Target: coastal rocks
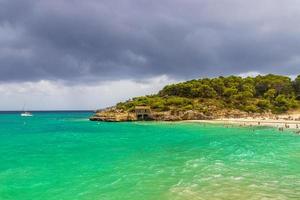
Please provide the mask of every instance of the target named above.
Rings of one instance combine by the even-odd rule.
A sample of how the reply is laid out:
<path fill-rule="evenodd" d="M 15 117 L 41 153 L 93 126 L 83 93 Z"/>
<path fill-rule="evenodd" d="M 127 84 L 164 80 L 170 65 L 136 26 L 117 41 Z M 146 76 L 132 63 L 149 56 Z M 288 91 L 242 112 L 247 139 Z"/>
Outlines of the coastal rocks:
<path fill-rule="evenodd" d="M 96 114 L 91 117 L 90 118 L 91 121 L 100 121 L 113 122 L 130 121 L 135 121 L 137 120 L 135 114 L 120 110 L 112 109 L 108 109 L 110 110 L 104 110 L 96 112 Z"/>
<path fill-rule="evenodd" d="M 154 112 L 152 115 L 154 120 L 159 121 L 177 121 L 181 120 L 180 116 L 172 114 L 171 113 L 170 111 L 166 112 Z"/>
<path fill-rule="evenodd" d="M 151 119 L 157 121 L 173 121 L 192 120 L 208 120 L 213 119 L 216 117 L 209 115 L 205 115 L 204 113 L 197 111 L 191 110 L 187 110 L 189 111 L 172 111 L 156 112 L 152 112 L 151 115 Z M 96 114 L 89 119 L 92 121 L 101 121 L 112 122 L 131 121 L 138 121 L 137 115 L 134 113 L 121 110 L 119 110 L 112 108 L 107 109 L 109 110 L 103 110 L 96 112 Z"/>
<path fill-rule="evenodd" d="M 161 112 L 155 111 L 150 111 L 147 115 L 147 120 L 164 121 L 172 121 L 193 120 L 209 120 L 221 118 L 241 118 L 256 117 L 256 115 L 270 117 L 268 112 L 264 114 L 260 113 L 248 113 L 243 111 L 237 110 L 230 110 L 225 109 L 219 110 L 202 112 L 197 110 L 187 110 L 185 111 L 181 110 L 159 111 Z M 130 121 L 134 121 L 145 120 L 144 118 L 140 119 L 139 114 L 133 111 L 131 112 L 115 108 L 116 107 L 111 107 L 106 109 L 96 111 L 95 115 L 90 118 L 91 121 L 100 121 L 115 122 Z"/>
<path fill-rule="evenodd" d="M 151 113 L 151 120 L 160 121 L 172 121 L 191 120 L 208 120 L 216 118 L 214 117 L 216 116 L 204 114 L 203 112 L 202 112 L 194 110 L 181 111 L 171 110 L 172 111 L 155 112 L 155 111 Z M 91 121 L 101 121 L 112 122 L 133 121 L 138 121 L 138 118 L 136 113 L 132 112 L 130 112 L 118 109 L 114 107 L 112 107 L 105 109 L 96 111 L 96 113 L 91 117 L 90 118 Z"/>
<path fill-rule="evenodd" d="M 207 120 L 214 119 L 214 116 L 207 115 L 202 112 L 197 111 L 193 110 L 190 110 L 186 111 L 175 111 L 157 112 L 153 113 L 153 116 L 154 120 L 161 121 L 174 121 L 191 120 Z"/>

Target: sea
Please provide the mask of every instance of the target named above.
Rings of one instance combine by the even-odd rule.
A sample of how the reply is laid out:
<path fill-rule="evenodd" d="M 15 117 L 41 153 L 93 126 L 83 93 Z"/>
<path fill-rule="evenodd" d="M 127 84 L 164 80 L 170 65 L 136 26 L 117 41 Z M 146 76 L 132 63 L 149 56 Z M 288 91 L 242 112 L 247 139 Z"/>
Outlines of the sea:
<path fill-rule="evenodd" d="M 0 200 L 277 200 L 300 199 L 300 136 L 290 131 L 280 132 L 274 128 L 264 127 L 246 127 L 215 125 L 181 122 L 122 122 L 118 123 L 92 122 L 87 119 L 93 112 L 63 112 L 33 112 L 34 117 L 21 117 L 19 112 L 0 112 Z"/>

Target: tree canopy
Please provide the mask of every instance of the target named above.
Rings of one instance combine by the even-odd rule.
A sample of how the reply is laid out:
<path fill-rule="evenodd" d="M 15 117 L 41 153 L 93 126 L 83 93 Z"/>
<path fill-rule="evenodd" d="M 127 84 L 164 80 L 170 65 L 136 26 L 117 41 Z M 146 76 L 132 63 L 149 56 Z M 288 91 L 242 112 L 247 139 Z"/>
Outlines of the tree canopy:
<path fill-rule="evenodd" d="M 155 95 L 134 98 L 126 102 L 120 103 L 116 107 L 128 110 L 133 109 L 135 105 L 149 105 L 152 109 L 161 111 L 172 110 L 181 110 L 204 109 L 208 106 L 214 106 L 220 108 L 237 109 L 249 112 L 266 112 L 270 111 L 276 113 L 281 113 L 297 107 L 299 105 L 300 95 L 300 75 L 294 80 L 288 77 L 279 75 L 268 74 L 264 76 L 260 75 L 255 77 L 248 77 L 244 78 L 237 76 L 233 76 L 192 80 L 175 84 L 167 85 Z"/>

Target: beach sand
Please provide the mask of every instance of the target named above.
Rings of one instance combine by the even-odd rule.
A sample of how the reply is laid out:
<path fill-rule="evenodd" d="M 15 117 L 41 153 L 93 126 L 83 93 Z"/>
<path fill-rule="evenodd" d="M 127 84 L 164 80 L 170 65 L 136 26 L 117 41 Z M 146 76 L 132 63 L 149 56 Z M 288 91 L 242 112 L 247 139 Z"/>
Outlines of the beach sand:
<path fill-rule="evenodd" d="M 296 133 L 300 134 L 300 114 L 296 113 L 298 114 L 277 115 L 277 116 L 272 118 L 266 117 L 257 117 L 255 118 L 251 117 L 245 118 L 223 118 L 211 120 L 188 120 L 188 122 L 193 122 L 206 123 L 230 125 L 247 126 L 268 126 L 278 128 L 279 130 L 290 129 L 295 131 Z"/>

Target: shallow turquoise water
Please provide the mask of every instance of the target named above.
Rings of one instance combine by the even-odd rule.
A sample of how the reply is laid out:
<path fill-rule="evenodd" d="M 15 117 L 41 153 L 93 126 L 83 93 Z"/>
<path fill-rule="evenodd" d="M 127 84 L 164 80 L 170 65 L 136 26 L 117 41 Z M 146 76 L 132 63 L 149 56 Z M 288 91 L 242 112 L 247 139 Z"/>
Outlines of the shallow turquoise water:
<path fill-rule="evenodd" d="M 244 199 L 259 200 L 276 199 L 280 200 L 289 199 L 300 199 L 300 136 L 287 132 L 283 133 L 271 128 L 226 128 L 220 125 L 209 125 L 178 123 L 105 123 L 90 122 L 86 120 L 90 113 L 37 113 L 31 118 L 23 118 L 16 114 L 0 114 L 0 200 L 7 200 L 103 200 L 156 200 L 160 199 L 165 200 L 197 199 L 210 200 L 237 200 Z"/>

